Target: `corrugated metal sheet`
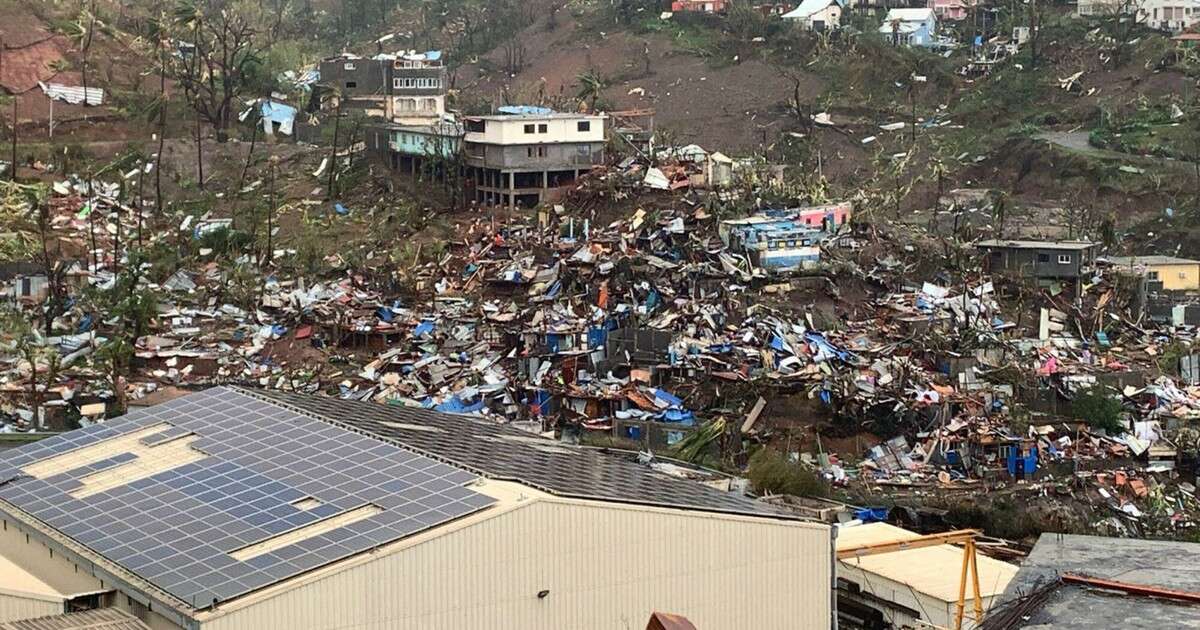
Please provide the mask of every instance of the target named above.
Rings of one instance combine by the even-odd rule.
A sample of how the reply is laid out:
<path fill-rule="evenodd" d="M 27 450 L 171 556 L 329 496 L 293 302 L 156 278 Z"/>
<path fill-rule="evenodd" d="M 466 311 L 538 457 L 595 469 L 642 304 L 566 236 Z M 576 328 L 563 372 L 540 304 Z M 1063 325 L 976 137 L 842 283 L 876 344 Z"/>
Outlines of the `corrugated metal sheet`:
<path fill-rule="evenodd" d="M 830 627 L 830 530 L 820 525 L 555 499 L 533 500 L 513 510 L 383 556 L 372 561 L 228 611 L 201 624 L 205 630 L 256 629 L 319 630 L 461 629 L 540 630 L 641 627 L 655 610 L 685 615 L 700 629 L 813 630 Z"/>
<path fill-rule="evenodd" d="M 49 84 L 39 84 L 46 95 L 53 100 L 63 101 L 72 104 L 79 104 L 83 102 L 85 91 L 84 87 L 74 87 L 51 83 Z M 88 87 L 86 91 L 87 103 L 92 106 L 98 106 L 102 104 L 104 99 L 104 89 Z"/>
<path fill-rule="evenodd" d="M 150 630 L 149 626 L 124 612 L 113 609 L 100 609 L 70 614 L 63 614 L 7 623 L 0 623 L 0 630 Z"/>
<path fill-rule="evenodd" d="M 63 612 L 63 603 L 28 597 L 12 594 L 0 593 L 0 622 L 14 621 L 55 614 Z M 4 624 L 0 624 L 1 629 Z"/>

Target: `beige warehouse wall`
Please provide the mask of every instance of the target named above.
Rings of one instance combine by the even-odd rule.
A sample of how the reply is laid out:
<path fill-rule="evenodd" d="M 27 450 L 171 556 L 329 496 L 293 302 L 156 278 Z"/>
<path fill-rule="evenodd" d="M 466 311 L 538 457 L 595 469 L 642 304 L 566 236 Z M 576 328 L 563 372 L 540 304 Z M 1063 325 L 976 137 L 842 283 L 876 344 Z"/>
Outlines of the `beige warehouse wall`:
<path fill-rule="evenodd" d="M 27 536 L 27 532 L 14 521 L 0 519 L 0 556 L 32 575 L 45 586 L 64 595 L 99 592 L 116 588 L 89 574 L 87 567 L 79 567 L 60 553 L 54 553 L 34 536 Z M 62 602 L 36 602 L 17 596 L 0 595 L 0 621 L 10 621 L 63 613 L 65 608 Z M 152 611 L 133 606 L 125 593 L 117 592 L 112 598 L 112 606 L 133 613 L 155 630 L 179 630 L 179 626 Z M 8 576 L 0 575 L 0 588 Z"/>
<path fill-rule="evenodd" d="M 54 602 L 6 594 L 0 594 L 0 623 L 23 620 L 64 613 L 64 606 L 63 602 Z"/>
<path fill-rule="evenodd" d="M 253 604 L 234 604 L 203 624 L 204 630 L 268 629 L 307 630 L 496 629 L 547 630 L 582 629 L 626 630 L 643 628 L 652 610 L 685 614 L 702 630 L 771 629 L 806 630 L 830 627 L 830 532 L 825 526 L 558 500 L 529 500 L 524 506 L 443 535 L 432 537 L 372 561 L 313 581 Z"/>

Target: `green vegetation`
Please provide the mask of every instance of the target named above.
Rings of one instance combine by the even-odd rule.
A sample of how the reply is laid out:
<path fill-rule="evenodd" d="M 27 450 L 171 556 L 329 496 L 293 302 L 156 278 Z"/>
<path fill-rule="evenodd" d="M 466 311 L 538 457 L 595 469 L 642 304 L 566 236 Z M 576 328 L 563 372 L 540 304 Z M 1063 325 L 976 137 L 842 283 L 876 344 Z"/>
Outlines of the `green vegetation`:
<path fill-rule="evenodd" d="M 1091 131 L 1089 142 L 1096 147 L 1138 155 L 1148 155 L 1183 160 L 1194 159 L 1200 149 L 1200 137 L 1193 125 L 1187 123 L 1185 112 L 1175 100 L 1150 101 L 1143 98 L 1136 102 L 1132 111 L 1124 114 L 1116 112 L 1102 111 L 1099 126 Z"/>
<path fill-rule="evenodd" d="M 1071 411 L 1073 416 L 1084 421 L 1091 427 L 1104 430 L 1108 433 L 1114 435 L 1122 433 L 1128 429 L 1122 418 L 1124 409 L 1120 401 L 1110 396 L 1106 390 L 1101 387 L 1097 386 L 1078 393 L 1072 402 Z"/>
<path fill-rule="evenodd" d="M 786 494 L 800 496 L 826 497 L 829 492 L 828 486 L 814 472 L 788 460 L 785 455 L 771 448 L 762 448 L 750 458 L 747 475 L 756 493 Z"/>

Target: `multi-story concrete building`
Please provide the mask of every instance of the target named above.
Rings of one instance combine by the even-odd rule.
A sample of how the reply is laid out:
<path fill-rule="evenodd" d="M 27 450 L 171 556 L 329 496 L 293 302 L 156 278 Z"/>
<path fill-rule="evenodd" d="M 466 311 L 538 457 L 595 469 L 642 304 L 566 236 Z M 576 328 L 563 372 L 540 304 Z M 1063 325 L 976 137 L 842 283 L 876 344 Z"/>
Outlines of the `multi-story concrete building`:
<path fill-rule="evenodd" d="M 607 116 L 553 112 L 542 108 L 502 108 L 498 115 L 468 117 L 465 121 L 464 153 L 470 179 L 475 182 L 475 197 L 480 203 L 510 206 L 531 206 L 552 198 L 565 187 L 573 184 L 578 177 L 603 161 L 605 156 L 605 126 Z"/>
<path fill-rule="evenodd" d="M 387 117 L 391 122 L 402 125 L 425 125 L 440 121 L 446 112 L 445 102 L 448 85 L 448 75 L 440 50 L 421 53 L 406 53 L 395 55 L 390 61 L 390 97 Z"/>
<path fill-rule="evenodd" d="M 318 68 L 322 89 L 317 90 L 318 95 L 334 89 L 342 101 L 341 105 L 346 108 L 363 110 L 368 116 L 384 117 L 388 110 L 391 66 L 390 61 L 377 58 L 368 58 L 347 54 L 339 56 L 323 60 L 319 63 Z M 327 102 L 323 106 L 334 106 L 334 102 Z"/>

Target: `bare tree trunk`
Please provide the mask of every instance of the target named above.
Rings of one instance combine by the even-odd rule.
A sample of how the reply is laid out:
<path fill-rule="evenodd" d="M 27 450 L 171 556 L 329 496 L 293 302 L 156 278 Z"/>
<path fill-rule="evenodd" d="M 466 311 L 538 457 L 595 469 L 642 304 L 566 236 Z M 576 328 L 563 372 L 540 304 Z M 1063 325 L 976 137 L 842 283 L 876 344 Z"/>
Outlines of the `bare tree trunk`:
<path fill-rule="evenodd" d="M 256 104 L 253 130 L 252 131 L 252 138 L 244 167 L 241 173 L 237 189 L 239 193 L 243 189 L 248 170 L 250 166 L 257 139 L 259 127 L 262 123 L 261 108 L 261 104 Z"/>
<path fill-rule="evenodd" d="M 17 159 L 18 133 L 17 107 L 18 99 L 18 95 L 12 95 L 12 124 L 11 147 L 11 181 L 16 182 L 18 166 Z"/>
<path fill-rule="evenodd" d="M 92 265 L 93 271 L 98 271 L 98 250 L 96 237 L 95 224 L 96 209 L 95 204 L 95 199 L 93 193 L 93 175 L 89 170 L 88 177 L 88 186 L 87 184 L 89 211 L 88 215 L 89 223 L 89 231 L 91 250 Z"/>
<path fill-rule="evenodd" d="M 87 120 L 86 109 L 89 105 L 87 96 L 89 84 L 88 79 L 89 74 L 90 48 L 92 42 L 95 26 L 96 19 L 95 10 L 95 1 L 93 0 L 90 6 L 90 18 L 82 48 L 82 65 L 81 69 L 84 97 L 82 103 L 84 110 L 84 119 Z"/>
<path fill-rule="evenodd" d="M 266 226 L 267 234 L 267 247 L 265 260 L 268 267 L 273 261 L 273 217 L 276 207 L 276 166 L 273 161 L 270 166 L 269 176 L 270 178 L 270 187 L 269 204 L 267 210 L 267 222 Z"/>
<path fill-rule="evenodd" d="M 333 141 L 331 152 L 328 178 L 327 193 L 330 199 L 334 199 L 334 184 L 337 161 L 337 152 L 339 140 L 339 135 L 340 121 L 342 114 L 343 97 L 339 95 L 338 100 L 338 105 L 335 116 L 335 123 Z"/>
<path fill-rule="evenodd" d="M 160 103 L 158 127 L 158 150 L 155 162 L 155 186 L 157 215 L 161 217 L 163 213 L 162 183 L 161 179 L 163 155 L 165 139 L 166 113 L 167 104 L 165 94 L 165 50 L 160 48 Z"/>
<path fill-rule="evenodd" d="M 197 112 L 195 115 L 195 134 L 197 154 L 198 183 L 200 190 L 205 190 L 203 163 L 202 134 L 200 114 Z"/>

